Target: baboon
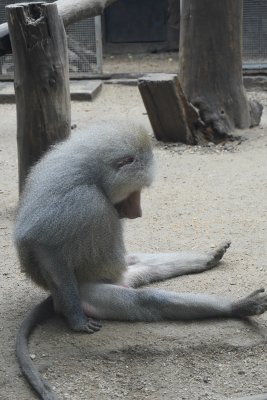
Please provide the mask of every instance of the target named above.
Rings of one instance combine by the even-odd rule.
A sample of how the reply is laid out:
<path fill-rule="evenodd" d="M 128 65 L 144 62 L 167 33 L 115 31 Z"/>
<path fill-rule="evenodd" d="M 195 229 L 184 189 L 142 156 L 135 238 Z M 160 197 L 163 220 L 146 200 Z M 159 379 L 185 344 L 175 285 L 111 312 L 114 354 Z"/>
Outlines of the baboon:
<path fill-rule="evenodd" d="M 91 333 L 99 330 L 101 326 L 98 319 L 137 321 L 149 321 L 208 318 L 213 317 L 240 317 L 260 314 L 267 310 L 267 299 L 261 288 L 242 300 L 232 300 L 211 295 L 169 292 L 152 288 L 135 289 L 152 282 L 185 274 L 202 272 L 216 266 L 231 243 L 226 242 L 210 253 L 131 254 L 126 256 L 123 238 L 123 219 L 141 217 L 141 190 L 151 184 L 153 177 L 153 155 L 149 138 L 142 128 L 127 122 L 96 123 L 88 131 L 74 134 L 67 140 L 55 146 L 31 169 L 21 198 L 15 226 L 15 243 L 22 268 L 33 281 L 50 292 L 50 296 L 31 311 L 22 324 L 17 337 L 17 355 L 22 370 L 29 382 L 42 399 L 49 400 L 56 398 L 30 359 L 27 345 L 28 338 L 35 325 L 55 312 L 63 315 L 71 329 Z"/>

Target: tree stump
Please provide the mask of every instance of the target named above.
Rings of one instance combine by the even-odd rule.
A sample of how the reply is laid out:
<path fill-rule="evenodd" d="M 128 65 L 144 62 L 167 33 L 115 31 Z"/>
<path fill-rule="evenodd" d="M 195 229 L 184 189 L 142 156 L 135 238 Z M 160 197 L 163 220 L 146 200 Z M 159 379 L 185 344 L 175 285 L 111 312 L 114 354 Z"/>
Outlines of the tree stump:
<path fill-rule="evenodd" d="M 182 4 L 180 40 L 180 52 L 179 56 L 181 85 L 189 101 L 199 109 L 201 118 L 206 125 L 211 127 L 215 133 L 224 134 L 229 132 L 236 128 L 247 128 L 259 124 L 262 112 L 262 106 L 257 102 L 248 102 L 243 85 L 242 72 L 242 0 L 183 0 Z"/>
<path fill-rule="evenodd" d="M 14 81 L 17 110 L 17 133 L 19 176 L 19 188 L 21 192 L 30 167 L 34 164 L 51 145 L 67 137 L 70 133 L 71 126 L 68 61 L 66 36 L 62 21 L 58 14 L 56 4 L 32 3 L 23 3 L 6 6 L 11 43 L 14 56 L 15 72 Z"/>

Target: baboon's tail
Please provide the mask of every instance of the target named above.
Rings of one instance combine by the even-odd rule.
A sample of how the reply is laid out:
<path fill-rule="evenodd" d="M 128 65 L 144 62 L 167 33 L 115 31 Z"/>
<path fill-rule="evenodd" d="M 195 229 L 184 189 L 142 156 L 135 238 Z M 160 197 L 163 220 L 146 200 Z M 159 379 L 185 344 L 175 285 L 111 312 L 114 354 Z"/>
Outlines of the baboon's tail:
<path fill-rule="evenodd" d="M 54 315 L 54 310 L 52 297 L 50 296 L 32 309 L 22 322 L 17 335 L 16 344 L 16 353 L 18 360 L 19 364 L 24 375 L 29 383 L 32 387 L 37 393 L 42 400 L 56 400 L 56 397 L 49 386 L 46 382 L 41 376 L 38 370 L 32 360 L 29 353 L 28 344 L 28 340 L 32 332 L 37 325 L 45 321 L 49 318 Z"/>

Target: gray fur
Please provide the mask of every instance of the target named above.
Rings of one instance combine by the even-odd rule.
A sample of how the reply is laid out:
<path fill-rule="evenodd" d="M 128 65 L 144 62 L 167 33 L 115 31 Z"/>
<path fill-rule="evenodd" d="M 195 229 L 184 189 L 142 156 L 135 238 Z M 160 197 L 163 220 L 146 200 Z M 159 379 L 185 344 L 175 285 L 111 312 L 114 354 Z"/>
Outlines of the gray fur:
<path fill-rule="evenodd" d="M 153 169 L 152 154 L 149 141 L 144 133 L 138 128 L 123 124 L 110 123 L 99 126 L 93 126 L 90 131 L 74 135 L 66 141 L 53 147 L 31 171 L 21 201 L 15 229 L 15 241 L 23 268 L 36 282 L 49 289 L 49 285 L 43 275 L 43 269 L 38 258 L 40 254 L 48 251 L 58 263 L 64 264 L 64 268 L 75 271 L 77 282 L 105 280 L 111 282 L 117 281 L 126 267 L 124 246 L 122 234 L 122 222 L 118 217 L 114 204 L 124 199 L 132 192 L 150 184 Z M 119 170 L 114 169 L 114 164 L 120 159 L 139 152 L 134 163 Z"/>
<path fill-rule="evenodd" d="M 263 313 L 267 308 L 267 298 L 260 290 L 246 298 L 235 301 L 214 296 L 183 293 L 181 294 L 151 289 L 133 289 L 155 281 L 185 274 L 201 272 L 216 266 L 229 246 L 229 242 L 224 243 L 211 253 L 133 254 L 126 257 L 123 239 L 122 217 L 134 218 L 140 216 L 137 199 L 142 188 L 151 184 L 153 176 L 153 157 L 149 139 L 140 127 L 122 121 L 97 124 L 91 127 L 89 131 L 74 134 L 66 141 L 55 146 L 31 169 L 21 200 L 15 228 L 15 241 L 22 268 L 34 282 L 50 291 L 53 301 L 49 299 L 34 309 L 24 321 L 18 334 L 17 345 L 17 354 L 23 373 L 41 398 L 47 400 L 55 399 L 54 394 L 40 376 L 28 353 L 27 340 L 37 321 L 42 320 L 42 315 L 38 317 L 40 309 L 48 318 L 52 309 L 64 315 L 70 327 L 74 330 L 92 333 L 100 329 L 100 325 L 94 318 L 140 321 L 152 321 L 164 319 L 186 319 L 216 317 L 236 317 Z"/>

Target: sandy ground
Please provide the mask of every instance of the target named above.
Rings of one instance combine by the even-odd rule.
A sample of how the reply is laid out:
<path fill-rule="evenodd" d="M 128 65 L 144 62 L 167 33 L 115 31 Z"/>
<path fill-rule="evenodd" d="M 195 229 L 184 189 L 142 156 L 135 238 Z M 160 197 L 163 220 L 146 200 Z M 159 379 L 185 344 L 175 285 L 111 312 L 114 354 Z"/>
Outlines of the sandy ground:
<path fill-rule="evenodd" d="M 267 391 L 266 334 L 267 314 L 252 319 L 253 323 L 235 320 L 223 320 L 196 322 L 128 323 L 104 322 L 101 332 L 91 335 L 70 333 L 63 321 L 57 318 L 36 329 L 30 343 L 30 351 L 43 374 L 47 377 L 60 399 L 151 399 L 217 400 L 244 394 L 255 394 Z M 240 133 L 247 140 L 223 146 L 199 147 L 155 145 L 155 154 L 158 166 L 155 184 L 143 196 L 143 218 L 126 224 L 126 243 L 129 251 L 168 251 L 196 249 L 209 250 L 224 239 L 232 238 L 232 245 L 221 264 L 213 270 L 198 275 L 182 277 L 154 285 L 168 290 L 216 293 L 236 298 L 266 284 L 266 220 L 267 114 L 265 110 L 261 127 Z M 17 198 L 16 128 L 15 105 L 1 105 L 0 112 L 1 129 L 0 164 L 1 169 L 0 212 L 1 277 L 0 368 L 0 398 L 4 400 L 27 400 L 35 398 L 20 373 L 14 354 L 14 340 L 17 329 L 25 313 L 44 297 L 45 293 L 30 283 L 20 271 L 12 242 L 12 229 Z M 136 87 L 106 85 L 94 103 L 72 103 L 72 121 L 81 129 L 90 124 L 93 119 L 107 119 L 119 115 L 125 115 L 142 122 L 151 130 L 140 96 Z M 257 92 L 256 96 L 267 106 L 267 95 Z"/>

